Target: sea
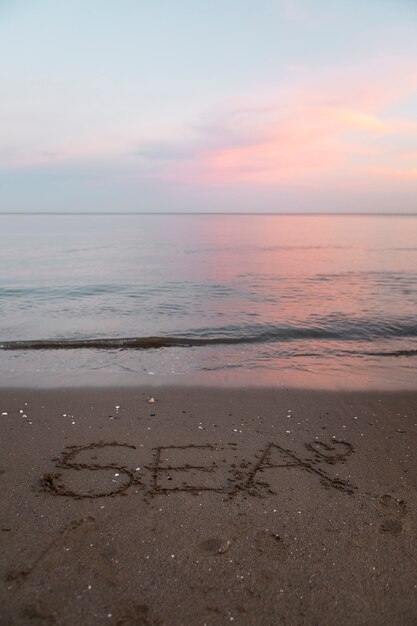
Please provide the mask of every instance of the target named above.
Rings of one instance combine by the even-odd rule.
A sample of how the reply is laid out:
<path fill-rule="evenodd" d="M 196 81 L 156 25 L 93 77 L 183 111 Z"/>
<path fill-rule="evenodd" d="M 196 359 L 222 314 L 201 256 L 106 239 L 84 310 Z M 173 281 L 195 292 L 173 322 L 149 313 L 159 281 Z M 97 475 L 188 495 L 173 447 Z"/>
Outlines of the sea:
<path fill-rule="evenodd" d="M 170 385 L 199 384 L 205 385 L 282 386 L 335 389 L 348 388 L 408 389 L 417 387 L 417 216 L 389 215 L 107 214 L 0 214 L 0 386 Z"/>

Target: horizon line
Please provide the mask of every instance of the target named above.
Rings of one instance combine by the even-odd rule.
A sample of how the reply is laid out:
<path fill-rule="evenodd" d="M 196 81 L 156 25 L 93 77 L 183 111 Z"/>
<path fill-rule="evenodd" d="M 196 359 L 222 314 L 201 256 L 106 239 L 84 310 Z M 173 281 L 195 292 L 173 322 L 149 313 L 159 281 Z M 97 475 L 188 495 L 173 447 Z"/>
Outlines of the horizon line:
<path fill-rule="evenodd" d="M 132 216 L 136 215 L 157 216 L 183 215 L 194 216 L 202 215 L 207 216 L 216 216 L 220 215 L 225 216 L 382 216 L 405 217 L 417 217 L 417 212 L 316 212 L 307 212 L 303 211 L 291 212 L 230 212 L 226 211 L 212 212 L 205 211 L 197 212 L 189 212 L 185 211 L 171 212 L 158 211 L 154 212 L 148 211 L 142 212 L 124 211 L 120 212 L 112 211 L 80 211 L 76 212 L 68 211 L 61 211 L 57 212 L 49 211 L 6 211 L 0 212 L 0 216 L 44 216 L 48 215 L 59 216 Z"/>

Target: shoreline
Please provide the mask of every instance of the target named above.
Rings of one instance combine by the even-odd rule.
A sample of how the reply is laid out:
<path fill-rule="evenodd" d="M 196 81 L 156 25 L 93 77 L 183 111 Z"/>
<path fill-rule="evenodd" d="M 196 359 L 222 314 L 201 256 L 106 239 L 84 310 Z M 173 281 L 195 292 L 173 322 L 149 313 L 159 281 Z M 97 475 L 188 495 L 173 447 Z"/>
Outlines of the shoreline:
<path fill-rule="evenodd" d="M 416 503 L 417 391 L 316 391 L 307 389 L 143 386 L 138 387 L 34 389 L 24 388 L 0 389 L 0 500 L 0 538 L 3 555 L 0 572 L 0 624 L 201 624 L 367 624 L 405 624 L 417 621 L 417 593 L 414 562 L 417 556 Z"/>
<path fill-rule="evenodd" d="M 291 390 L 329 393 L 368 392 L 410 393 L 417 391 L 414 371 L 398 363 L 394 367 L 384 363 L 377 368 L 366 365 L 344 367 L 339 365 L 317 367 L 314 371 L 302 366 L 278 369 L 258 368 L 251 370 L 242 367 L 216 370 L 202 369 L 186 372 L 158 373 L 158 362 L 152 363 L 148 371 L 135 371 L 125 366 L 113 368 L 104 364 L 99 368 L 86 367 L 83 362 L 77 370 L 76 362 L 68 363 L 68 369 L 64 369 L 62 361 L 52 361 L 46 371 L 39 370 L 40 361 L 29 362 L 26 370 L 7 369 L 0 361 L 0 391 L 28 389 L 47 390 L 71 389 L 75 391 L 89 389 L 99 391 L 107 388 L 132 390 L 144 388 L 195 389 L 237 389 L 290 391 Z"/>

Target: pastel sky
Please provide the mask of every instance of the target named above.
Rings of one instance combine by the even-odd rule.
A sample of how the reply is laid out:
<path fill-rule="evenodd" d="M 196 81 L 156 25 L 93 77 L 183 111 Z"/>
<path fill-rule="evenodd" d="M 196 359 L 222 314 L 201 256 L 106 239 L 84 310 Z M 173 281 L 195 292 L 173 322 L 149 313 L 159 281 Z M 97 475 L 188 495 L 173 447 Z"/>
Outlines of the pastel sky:
<path fill-rule="evenodd" d="M 52 211 L 183 212 L 417 212 L 417 0 L 65 0 L 0 0 L 0 212 Z"/>

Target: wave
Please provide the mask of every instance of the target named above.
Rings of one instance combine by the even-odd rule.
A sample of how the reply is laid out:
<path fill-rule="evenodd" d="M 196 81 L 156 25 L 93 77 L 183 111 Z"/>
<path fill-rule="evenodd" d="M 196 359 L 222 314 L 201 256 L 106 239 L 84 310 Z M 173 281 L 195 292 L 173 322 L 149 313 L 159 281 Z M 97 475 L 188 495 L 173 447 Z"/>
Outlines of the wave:
<path fill-rule="evenodd" d="M 242 338 L 223 337 L 203 338 L 176 337 L 170 336 L 157 336 L 153 337 L 113 338 L 77 339 L 56 339 L 34 340 L 7 341 L 0 344 L 0 348 L 4 350 L 72 349 L 154 349 L 166 347 L 184 347 L 201 346 L 215 344 L 221 344 L 242 343 Z"/>
<path fill-rule="evenodd" d="M 360 352 L 356 351 L 357 352 L 351 351 L 344 351 L 344 354 L 348 354 L 365 356 L 386 357 L 402 357 L 400 356 L 408 357 L 417 356 L 417 349 L 398 349 L 400 350 L 386 351 L 364 351 Z"/>
<path fill-rule="evenodd" d="M 378 319 L 356 320 L 337 315 L 318 320 L 312 318 L 308 324 L 298 326 L 286 324 L 279 325 L 267 324 L 233 325 L 217 328 L 204 328 L 191 330 L 184 335 L 174 334 L 163 336 L 111 337 L 85 338 L 58 338 L 6 341 L 0 342 L 0 350 L 47 350 L 70 349 L 132 349 L 141 350 L 171 347 L 193 347 L 219 345 L 287 342 L 301 340 L 333 340 L 342 342 L 357 341 L 363 342 L 377 339 L 406 338 L 417 338 L 417 322 L 413 319 Z M 371 356 L 401 356 L 414 355 L 417 351 L 412 349 L 384 353 L 371 351 L 361 353 Z"/>

